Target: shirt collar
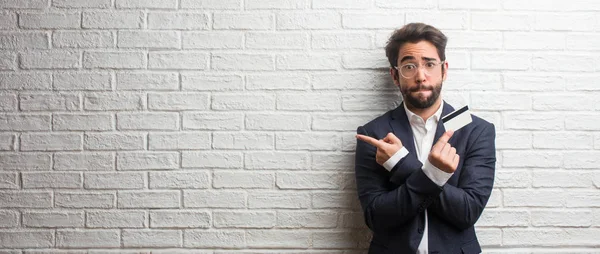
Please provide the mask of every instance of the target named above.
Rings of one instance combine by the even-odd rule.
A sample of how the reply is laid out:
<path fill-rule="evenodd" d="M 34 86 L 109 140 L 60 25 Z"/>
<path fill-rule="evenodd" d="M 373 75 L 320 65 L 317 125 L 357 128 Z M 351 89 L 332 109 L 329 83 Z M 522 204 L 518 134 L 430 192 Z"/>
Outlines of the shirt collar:
<path fill-rule="evenodd" d="M 424 121 L 422 122 L 426 122 L 429 119 L 423 119 L 419 116 L 411 111 L 406 107 L 406 103 L 403 103 L 404 108 L 408 117 L 409 121 L 412 123 L 418 119 L 422 119 Z M 433 120 L 436 122 L 434 123 L 438 123 L 441 117 L 442 112 L 444 103 L 443 99 L 438 109 L 430 118 L 433 117 Z"/>

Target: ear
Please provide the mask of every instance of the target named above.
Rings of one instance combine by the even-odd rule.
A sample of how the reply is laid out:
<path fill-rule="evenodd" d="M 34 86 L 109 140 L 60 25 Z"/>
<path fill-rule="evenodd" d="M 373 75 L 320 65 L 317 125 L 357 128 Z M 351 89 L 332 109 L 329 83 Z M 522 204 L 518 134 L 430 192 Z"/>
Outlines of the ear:
<path fill-rule="evenodd" d="M 394 84 L 398 87 L 400 87 L 399 78 L 399 74 L 397 70 L 392 67 L 390 69 L 390 74 L 393 80 Z"/>
<path fill-rule="evenodd" d="M 443 77 L 442 75 L 443 81 L 447 81 L 446 80 L 448 73 L 448 66 L 449 66 L 447 61 L 445 61 L 443 65 L 444 69 L 443 67 Z"/>

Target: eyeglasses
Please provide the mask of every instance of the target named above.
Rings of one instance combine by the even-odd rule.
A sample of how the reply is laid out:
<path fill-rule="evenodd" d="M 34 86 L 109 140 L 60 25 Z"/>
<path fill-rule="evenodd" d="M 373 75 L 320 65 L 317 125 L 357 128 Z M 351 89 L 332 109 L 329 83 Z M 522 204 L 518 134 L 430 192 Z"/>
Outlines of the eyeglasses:
<path fill-rule="evenodd" d="M 402 76 L 403 77 L 408 79 L 413 77 L 417 74 L 418 68 L 423 68 L 424 70 L 424 74 L 427 76 L 432 76 L 432 74 L 437 75 L 440 66 L 444 64 L 445 61 L 438 62 L 434 61 L 428 61 L 423 65 L 417 65 L 413 63 L 404 64 L 399 68 L 396 66 L 394 66 L 395 69 L 399 71 Z"/>

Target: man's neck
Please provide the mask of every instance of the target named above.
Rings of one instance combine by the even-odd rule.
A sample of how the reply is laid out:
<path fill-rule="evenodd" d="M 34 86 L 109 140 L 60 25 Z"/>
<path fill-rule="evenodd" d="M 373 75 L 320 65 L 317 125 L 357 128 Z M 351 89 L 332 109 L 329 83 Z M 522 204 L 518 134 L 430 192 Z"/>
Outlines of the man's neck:
<path fill-rule="evenodd" d="M 408 110 L 409 110 L 420 117 L 425 120 L 427 119 L 436 113 L 440 106 L 442 101 L 440 97 L 433 105 L 427 108 L 417 108 L 410 104 L 405 101 L 405 104 Z"/>

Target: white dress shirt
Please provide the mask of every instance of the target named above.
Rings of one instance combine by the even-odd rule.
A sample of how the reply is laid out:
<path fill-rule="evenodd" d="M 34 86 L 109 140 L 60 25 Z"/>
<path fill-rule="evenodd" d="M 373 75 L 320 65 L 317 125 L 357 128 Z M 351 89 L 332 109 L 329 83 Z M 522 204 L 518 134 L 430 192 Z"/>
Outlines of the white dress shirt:
<path fill-rule="evenodd" d="M 422 169 L 429 178 L 440 187 L 446 183 L 453 174 L 454 173 L 447 173 L 437 168 L 428 161 L 428 156 L 433 145 L 438 123 L 441 118 L 442 111 L 444 102 L 442 101 L 437 111 L 430 117 L 426 120 L 424 120 L 419 116 L 408 110 L 405 103 L 403 104 L 413 133 L 414 141 L 418 159 L 423 165 Z M 405 147 L 403 147 L 382 165 L 389 171 L 403 158 L 410 153 L 408 151 Z M 417 251 L 418 254 L 428 254 L 428 223 L 427 210 L 425 210 L 425 225 L 422 238 Z"/>

